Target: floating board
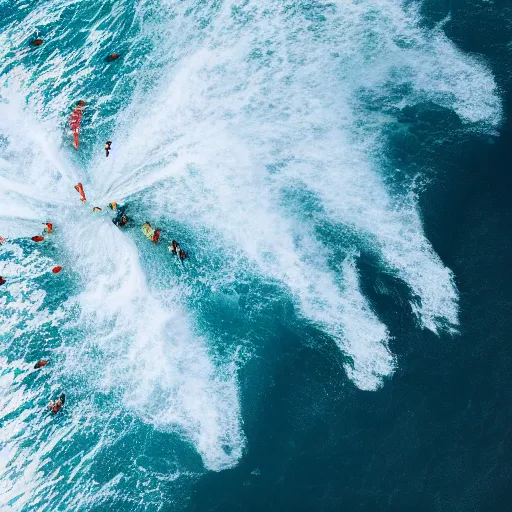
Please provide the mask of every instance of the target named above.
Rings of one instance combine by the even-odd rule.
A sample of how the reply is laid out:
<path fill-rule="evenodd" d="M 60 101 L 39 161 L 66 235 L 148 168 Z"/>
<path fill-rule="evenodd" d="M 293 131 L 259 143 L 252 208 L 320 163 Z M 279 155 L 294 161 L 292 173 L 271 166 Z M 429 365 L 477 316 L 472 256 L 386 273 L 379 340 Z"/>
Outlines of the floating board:
<path fill-rule="evenodd" d="M 73 145 L 78 151 L 79 143 L 79 137 L 83 112 L 82 108 L 79 107 L 75 108 L 70 117 L 70 125 L 73 135 Z"/>
<path fill-rule="evenodd" d="M 142 231 L 145 236 L 155 243 L 158 241 L 160 235 L 160 231 L 159 229 L 155 229 L 147 222 L 142 225 Z"/>

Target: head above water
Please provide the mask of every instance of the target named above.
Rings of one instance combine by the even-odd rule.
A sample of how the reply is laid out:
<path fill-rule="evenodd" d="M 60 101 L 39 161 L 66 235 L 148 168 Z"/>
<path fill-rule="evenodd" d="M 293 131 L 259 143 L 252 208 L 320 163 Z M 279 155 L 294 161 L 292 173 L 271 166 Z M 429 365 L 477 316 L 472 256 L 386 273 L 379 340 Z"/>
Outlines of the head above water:
<path fill-rule="evenodd" d="M 42 45 L 44 41 L 42 39 L 38 38 L 35 39 L 30 42 L 31 47 L 32 46 L 37 47 Z"/>
<path fill-rule="evenodd" d="M 111 62 L 117 60 L 120 56 L 121 55 L 117 53 L 113 53 L 109 55 L 104 59 L 108 62 Z"/>
<path fill-rule="evenodd" d="M 83 100 L 79 100 L 76 105 L 76 107 L 84 107 L 86 104 L 87 103 Z"/>

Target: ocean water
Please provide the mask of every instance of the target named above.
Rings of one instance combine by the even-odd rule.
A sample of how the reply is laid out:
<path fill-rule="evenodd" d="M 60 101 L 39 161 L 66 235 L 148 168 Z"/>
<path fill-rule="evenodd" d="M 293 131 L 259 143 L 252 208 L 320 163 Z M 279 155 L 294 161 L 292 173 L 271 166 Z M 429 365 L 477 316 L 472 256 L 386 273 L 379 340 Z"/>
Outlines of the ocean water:
<path fill-rule="evenodd" d="M 0 0 L 0 237 L 0 274 L 8 281 L 0 289 L 0 510 L 15 511 L 376 511 L 461 511 L 506 510 L 511 500 L 510 428 L 511 366 L 509 191 L 512 4 L 496 0 L 192 1 Z M 77 100 L 86 100 L 79 152 L 72 148 L 68 116 Z M 116 228 L 106 204 L 113 200 L 126 205 L 132 221 L 123 229 Z M 163 229 L 161 242 L 152 245 L 139 230 L 145 220 Z M 190 254 L 184 265 L 171 257 L 166 245 L 175 237 Z M 49 416 L 45 404 L 65 391 L 67 399 L 61 414 Z M 30 240 L 50 220 L 55 231 L 40 245 Z M 84 205 L 72 186 L 82 181 L 88 200 Z M 45 356 L 51 364 L 34 371 L 34 363 Z M 112 154 L 105 159 L 103 144 L 112 139 Z M 104 62 L 112 51 L 122 54 L 116 62 Z M 28 45 L 35 36 L 45 40 L 39 48 Z"/>

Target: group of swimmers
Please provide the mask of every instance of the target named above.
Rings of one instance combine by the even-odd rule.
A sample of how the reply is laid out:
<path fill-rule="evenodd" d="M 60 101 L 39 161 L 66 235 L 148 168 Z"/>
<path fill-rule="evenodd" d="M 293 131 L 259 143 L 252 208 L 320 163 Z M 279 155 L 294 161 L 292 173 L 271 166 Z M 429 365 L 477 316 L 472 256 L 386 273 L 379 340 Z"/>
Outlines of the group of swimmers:
<path fill-rule="evenodd" d="M 45 235 L 53 233 L 53 225 L 50 221 L 43 224 L 45 226 L 43 230 L 42 235 L 36 235 L 30 238 L 31 240 L 37 243 L 41 242 L 45 240 Z M 52 273 L 57 274 L 62 270 L 61 266 L 57 265 L 52 268 Z M 2 276 L 0 276 L 0 286 L 5 284 L 8 281 Z M 6 242 L 5 238 L 0 237 L 0 244 Z"/>
<path fill-rule="evenodd" d="M 125 207 L 117 204 L 116 202 L 110 202 L 109 208 L 118 212 L 116 216 L 113 220 L 113 223 L 119 227 L 125 226 L 130 220 L 127 216 Z M 160 239 L 161 229 L 155 228 L 147 221 L 143 224 L 141 229 L 144 235 L 154 243 L 157 243 Z M 189 256 L 181 247 L 177 241 L 173 239 L 168 248 L 170 253 L 177 256 L 182 263 Z M 100 208 L 96 207 L 92 209 L 95 211 L 101 210 Z"/>
<path fill-rule="evenodd" d="M 56 401 L 51 400 L 47 406 L 50 410 L 53 415 L 59 412 L 64 404 L 65 400 L 65 395 L 66 394 L 62 393 Z M 53 233 L 53 224 L 47 221 L 44 225 L 43 234 L 31 237 L 31 240 L 37 243 L 44 241 L 45 237 L 42 235 L 47 235 Z M 34 366 L 34 369 L 39 369 L 44 367 L 48 364 L 48 360 L 44 359 L 40 359 Z M 62 267 L 58 265 L 52 268 L 52 273 L 56 274 L 61 273 Z M 0 285 L 4 285 L 7 281 L 4 277 L 0 276 Z M 0 243 L 6 242 L 5 238 L 0 237 Z"/>
<path fill-rule="evenodd" d="M 71 129 L 73 136 L 73 147 L 78 151 L 79 145 L 79 137 L 84 108 L 86 104 L 85 100 L 80 100 L 76 103 L 69 120 Z M 112 202 L 107 206 L 116 213 L 116 216 L 112 219 L 113 223 L 120 228 L 125 226 L 130 220 L 126 213 L 126 207 L 119 205 L 115 202 Z M 142 233 L 154 243 L 158 242 L 160 238 L 161 229 L 157 228 L 153 228 L 149 222 L 145 222 L 142 226 Z M 173 239 L 168 248 L 171 254 L 178 257 L 182 263 L 189 255 L 183 250 L 178 242 Z M 50 410 L 52 414 L 57 414 L 61 409 L 65 402 L 65 395 L 63 392 L 56 401 L 51 400 L 47 406 Z M 45 241 L 45 236 L 53 233 L 53 224 L 50 222 L 46 222 L 42 235 L 35 235 L 30 239 L 37 243 Z M 80 195 L 80 200 L 85 203 L 87 201 L 82 184 L 78 183 L 75 188 Z M 47 359 L 42 359 L 35 364 L 34 369 L 39 369 L 45 367 L 48 363 Z M 41 38 L 31 40 L 30 45 L 34 47 L 40 47 L 44 42 Z M 116 60 L 121 56 L 117 53 L 113 53 L 104 59 L 108 62 L 112 62 Z M 107 158 L 112 148 L 112 141 L 108 140 L 104 147 Z M 58 274 L 62 270 L 62 266 L 56 266 L 51 269 L 54 274 Z M 0 276 L 0 286 L 8 282 L 4 277 Z M 93 212 L 102 211 L 102 208 L 95 206 Z M 0 237 L 0 244 L 6 241 L 4 238 Z"/>
<path fill-rule="evenodd" d="M 61 393 L 58 399 L 54 401 L 50 400 L 46 407 L 51 411 L 52 414 L 57 414 L 61 409 L 65 402 L 66 397 L 64 393 Z M 34 369 L 39 369 L 45 367 L 49 362 L 45 359 L 41 359 L 34 365 Z"/>
<path fill-rule="evenodd" d="M 121 205 L 114 201 L 107 206 L 113 211 L 116 212 L 116 216 L 112 220 L 113 223 L 120 228 L 126 226 L 130 220 L 126 213 L 126 206 Z M 154 243 L 157 243 L 160 239 L 161 229 L 155 228 L 147 221 L 143 224 L 141 229 L 144 235 Z M 168 248 L 170 253 L 177 256 L 182 263 L 188 256 L 187 252 L 185 252 L 177 241 L 173 239 Z M 82 183 L 78 183 L 74 188 L 80 193 L 80 199 L 83 203 L 87 201 Z M 103 211 L 101 207 L 95 206 L 93 208 L 93 212 Z"/>

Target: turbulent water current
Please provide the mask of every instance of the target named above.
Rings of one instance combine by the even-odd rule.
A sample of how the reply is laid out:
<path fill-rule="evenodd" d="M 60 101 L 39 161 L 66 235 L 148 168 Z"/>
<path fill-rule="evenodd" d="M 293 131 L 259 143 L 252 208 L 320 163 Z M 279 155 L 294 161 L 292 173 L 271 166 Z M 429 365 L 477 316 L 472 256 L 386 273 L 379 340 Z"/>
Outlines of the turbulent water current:
<path fill-rule="evenodd" d="M 399 295 L 417 329 L 456 337 L 459 327 L 457 276 L 439 258 L 425 234 L 417 199 L 425 180 L 420 169 L 400 168 L 390 152 L 390 132 L 408 129 L 401 116 L 409 109 L 440 109 L 457 117 L 463 129 L 493 136 L 503 117 L 499 92 L 485 60 L 463 52 L 445 36 L 442 25 L 424 25 L 419 3 L 396 0 L 277 1 L 109 0 L 1 0 L 0 5 L 0 237 L 0 274 L 7 280 L 0 290 L 0 505 L 7 510 L 105 510 L 169 510 L 186 500 L 187 486 L 205 473 L 235 468 L 251 448 L 246 437 L 243 397 L 245 365 L 261 356 L 278 324 L 297 334 L 298 340 L 316 350 L 341 353 L 343 373 L 353 387 L 375 394 L 385 387 L 400 364 L 389 346 L 394 334 L 363 287 L 363 256 L 376 273 L 397 284 Z M 72 147 L 68 116 L 79 99 L 86 101 L 78 152 Z M 121 230 L 111 222 L 110 200 L 126 205 L 131 222 Z M 53 417 L 45 411 L 46 402 L 63 391 L 68 397 L 62 413 Z M 140 231 L 145 220 L 162 229 L 161 241 L 153 245 Z M 166 248 L 173 237 L 190 253 L 182 265 Z M 31 241 L 51 221 L 55 231 L 41 243 Z M 88 202 L 81 203 L 73 185 L 83 183 Z M 33 370 L 34 362 L 44 357 L 51 362 L 45 369 Z M 111 155 L 105 159 L 104 141 L 113 141 Z M 116 62 L 104 61 L 112 51 L 122 54 Z M 39 48 L 28 44 L 37 36 L 45 41 Z M 60 274 L 50 272 L 55 264 L 64 267 Z"/>

